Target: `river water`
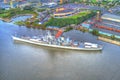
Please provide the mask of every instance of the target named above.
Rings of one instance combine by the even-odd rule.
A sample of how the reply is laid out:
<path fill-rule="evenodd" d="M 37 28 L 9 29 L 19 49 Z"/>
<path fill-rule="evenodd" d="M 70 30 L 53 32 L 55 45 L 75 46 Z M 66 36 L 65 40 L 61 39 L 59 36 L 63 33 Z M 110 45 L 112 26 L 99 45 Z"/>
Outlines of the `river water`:
<path fill-rule="evenodd" d="M 15 42 L 12 40 L 11 36 L 16 33 L 20 35 L 38 35 L 42 33 L 44 33 L 44 31 L 35 29 L 29 29 L 22 26 L 20 27 L 11 23 L 7 23 L 0 21 L 0 80 L 120 80 L 120 46 L 118 46 L 104 42 L 96 40 L 96 37 L 88 33 L 83 33 L 79 31 L 74 30 L 63 34 L 64 36 L 68 36 L 76 40 L 84 41 L 88 41 L 98 43 L 102 45 L 104 45 L 104 49 L 101 51 L 76 51 L 59 49 L 49 48 L 34 45 L 25 43 Z"/>

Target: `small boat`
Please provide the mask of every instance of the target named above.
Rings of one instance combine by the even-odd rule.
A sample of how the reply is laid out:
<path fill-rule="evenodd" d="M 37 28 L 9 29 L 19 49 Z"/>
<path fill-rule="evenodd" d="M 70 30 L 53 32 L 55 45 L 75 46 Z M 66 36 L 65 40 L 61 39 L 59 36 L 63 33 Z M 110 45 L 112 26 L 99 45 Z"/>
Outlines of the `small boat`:
<path fill-rule="evenodd" d="M 60 37 L 56 38 L 55 36 L 51 36 L 49 33 L 48 35 L 40 37 L 24 37 L 26 36 L 22 37 L 24 36 L 19 37 L 13 36 L 12 37 L 14 41 L 18 41 L 28 43 L 42 46 L 56 48 L 64 49 L 75 50 L 80 50 L 89 51 L 93 51 L 102 50 L 103 48 L 103 46 L 93 43 L 87 42 L 81 42 L 83 43 L 79 42 L 74 42 L 74 41 L 69 39 L 69 38 Z"/>

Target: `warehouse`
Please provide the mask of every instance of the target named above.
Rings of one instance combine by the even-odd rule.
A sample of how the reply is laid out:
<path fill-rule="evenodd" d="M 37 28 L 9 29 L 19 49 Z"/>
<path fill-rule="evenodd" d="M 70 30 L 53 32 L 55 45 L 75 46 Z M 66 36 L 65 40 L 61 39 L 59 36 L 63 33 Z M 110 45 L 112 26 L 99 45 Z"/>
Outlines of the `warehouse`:
<path fill-rule="evenodd" d="M 103 14 L 101 18 L 104 20 L 108 20 L 116 22 L 120 22 L 120 16 L 119 16 L 112 14 Z"/>

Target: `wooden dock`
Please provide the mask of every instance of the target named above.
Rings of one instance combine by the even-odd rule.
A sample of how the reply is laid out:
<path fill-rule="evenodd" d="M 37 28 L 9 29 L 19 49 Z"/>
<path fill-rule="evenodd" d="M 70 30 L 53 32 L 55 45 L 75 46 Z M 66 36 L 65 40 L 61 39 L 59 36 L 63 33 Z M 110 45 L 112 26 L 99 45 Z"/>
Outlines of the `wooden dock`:
<path fill-rule="evenodd" d="M 98 37 L 98 39 L 106 42 L 111 43 L 117 45 L 119 45 L 120 47 L 120 41 L 117 41 L 106 38 L 102 37 Z"/>

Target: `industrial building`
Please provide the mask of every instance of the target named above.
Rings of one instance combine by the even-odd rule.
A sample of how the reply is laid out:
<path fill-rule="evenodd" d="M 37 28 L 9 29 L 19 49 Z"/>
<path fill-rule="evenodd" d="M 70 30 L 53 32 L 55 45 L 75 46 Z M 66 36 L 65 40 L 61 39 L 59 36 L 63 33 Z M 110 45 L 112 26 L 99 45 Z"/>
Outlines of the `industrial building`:
<path fill-rule="evenodd" d="M 101 19 L 106 20 L 115 21 L 116 22 L 120 22 L 120 16 L 119 16 L 112 14 L 103 14 L 101 18 Z"/>
<path fill-rule="evenodd" d="M 96 28 L 107 30 L 120 33 L 120 16 L 119 16 L 112 14 L 103 14 L 101 17 L 101 19 L 99 23 L 98 21 L 95 25 Z"/>

